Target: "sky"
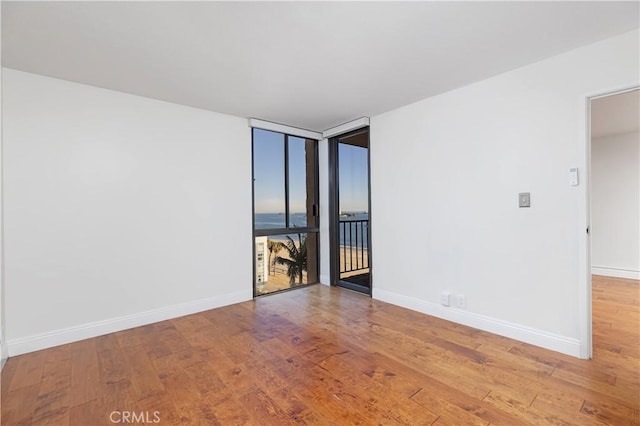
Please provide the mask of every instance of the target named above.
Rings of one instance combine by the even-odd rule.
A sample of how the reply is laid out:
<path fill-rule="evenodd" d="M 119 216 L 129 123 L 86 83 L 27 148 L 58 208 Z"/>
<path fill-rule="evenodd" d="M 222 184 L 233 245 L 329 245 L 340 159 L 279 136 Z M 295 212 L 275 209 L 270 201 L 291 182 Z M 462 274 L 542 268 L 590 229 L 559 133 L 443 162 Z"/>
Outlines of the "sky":
<path fill-rule="evenodd" d="M 253 149 L 254 157 L 255 213 L 281 213 L 285 212 L 284 134 L 258 129 L 254 129 L 254 142 Z M 339 148 L 340 199 L 340 211 L 368 211 L 368 195 L 367 149 L 341 144 Z M 290 213 L 305 212 L 306 206 L 305 139 L 289 136 L 289 179 Z"/>
<path fill-rule="evenodd" d="M 338 150 L 339 185 L 340 212 L 363 212 L 368 211 L 368 165 L 367 150 L 368 149 L 340 143 Z"/>

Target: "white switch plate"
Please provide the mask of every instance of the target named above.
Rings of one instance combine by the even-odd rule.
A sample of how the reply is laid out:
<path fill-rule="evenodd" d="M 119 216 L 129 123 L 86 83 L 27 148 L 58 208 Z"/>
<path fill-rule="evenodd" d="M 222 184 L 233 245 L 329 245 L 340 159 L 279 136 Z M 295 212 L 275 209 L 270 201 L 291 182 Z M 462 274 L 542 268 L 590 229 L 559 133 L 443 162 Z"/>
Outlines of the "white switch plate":
<path fill-rule="evenodd" d="M 578 168 L 570 168 L 569 171 L 570 185 L 573 186 L 578 186 L 579 184 L 578 172 Z"/>

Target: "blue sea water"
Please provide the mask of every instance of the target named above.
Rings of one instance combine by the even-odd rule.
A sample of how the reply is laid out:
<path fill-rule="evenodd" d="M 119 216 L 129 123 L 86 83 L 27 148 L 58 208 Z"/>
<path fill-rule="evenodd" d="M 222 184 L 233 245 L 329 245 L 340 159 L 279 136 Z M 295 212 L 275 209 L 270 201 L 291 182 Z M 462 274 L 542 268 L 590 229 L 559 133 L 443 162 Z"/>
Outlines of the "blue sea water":
<path fill-rule="evenodd" d="M 285 228 L 285 217 L 284 213 L 255 213 L 255 229 L 264 229 Z M 306 227 L 307 225 L 306 214 L 302 213 L 292 213 L 290 216 L 291 227 Z"/>
<path fill-rule="evenodd" d="M 357 246 L 363 248 L 368 248 L 368 213 L 364 212 L 358 212 L 356 213 L 348 213 L 340 216 L 340 245 L 351 245 L 356 246 L 357 239 Z M 255 229 L 276 229 L 285 227 L 285 215 L 280 213 L 255 213 Z M 290 216 L 291 227 L 306 227 L 307 223 L 306 214 L 302 213 L 292 213 Z M 275 240 L 286 240 L 286 235 L 277 235 L 268 237 Z M 297 234 L 287 234 L 297 242 L 298 237 Z"/>

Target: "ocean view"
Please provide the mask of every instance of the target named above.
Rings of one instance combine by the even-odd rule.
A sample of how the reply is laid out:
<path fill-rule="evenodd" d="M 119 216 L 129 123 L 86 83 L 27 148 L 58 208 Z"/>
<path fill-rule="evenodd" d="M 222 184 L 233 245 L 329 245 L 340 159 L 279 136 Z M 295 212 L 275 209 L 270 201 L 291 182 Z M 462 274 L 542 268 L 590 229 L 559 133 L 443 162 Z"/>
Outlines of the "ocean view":
<path fill-rule="evenodd" d="M 346 212 L 341 215 L 340 220 L 341 224 L 340 226 L 341 232 L 340 245 L 352 245 L 352 240 L 355 247 L 356 239 L 356 227 L 357 229 L 357 239 L 358 247 L 368 248 L 368 240 L 367 229 L 368 223 L 364 224 L 355 221 L 368 221 L 368 213 L 364 212 Z M 264 229 L 285 228 L 285 217 L 284 213 L 255 213 L 255 229 Z M 307 219 L 305 213 L 290 213 L 290 219 L 291 223 L 290 226 L 302 228 L 307 226 Z M 269 238 L 275 240 L 286 240 L 286 235 L 269 236 Z M 287 234 L 296 241 L 297 241 L 297 234 Z"/>
<path fill-rule="evenodd" d="M 285 228 L 285 217 L 284 213 L 255 213 L 255 229 L 264 229 Z M 306 227 L 307 225 L 306 213 L 290 213 L 290 226 L 295 227 Z"/>

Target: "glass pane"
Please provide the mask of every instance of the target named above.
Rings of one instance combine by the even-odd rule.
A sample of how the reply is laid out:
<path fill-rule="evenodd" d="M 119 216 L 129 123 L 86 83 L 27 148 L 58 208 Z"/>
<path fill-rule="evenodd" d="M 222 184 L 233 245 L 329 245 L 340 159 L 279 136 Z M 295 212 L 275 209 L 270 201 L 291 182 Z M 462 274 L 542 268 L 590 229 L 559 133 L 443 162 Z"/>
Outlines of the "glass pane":
<path fill-rule="evenodd" d="M 368 210 L 368 149 L 362 147 L 340 143 L 338 147 L 339 179 L 339 196 L 340 212 L 341 216 L 346 216 L 350 214 L 367 214 Z"/>
<path fill-rule="evenodd" d="M 368 152 L 367 148 L 339 142 L 338 147 L 339 181 L 339 208 L 340 214 L 339 225 L 339 276 L 341 280 L 368 287 L 370 283 L 369 245 L 368 186 Z"/>
<path fill-rule="evenodd" d="M 280 235 L 255 237 L 256 253 L 256 275 L 255 279 L 256 295 L 266 294 L 316 282 L 318 281 L 318 256 L 317 233 Z"/>
<path fill-rule="evenodd" d="M 290 227 L 312 227 L 317 226 L 314 213 L 315 197 L 315 180 L 316 172 L 315 167 L 316 163 L 315 154 L 315 141 L 296 137 L 290 136 L 288 140 L 289 178 L 289 199 Z"/>
<path fill-rule="evenodd" d="M 283 134 L 253 128 L 253 165 L 254 175 L 255 229 L 285 228 L 285 189 L 284 142 L 285 138 Z"/>
<path fill-rule="evenodd" d="M 345 218 L 341 218 L 339 224 L 339 235 L 340 239 L 339 254 L 339 278 L 342 280 L 369 287 L 370 271 L 368 234 L 369 236 L 369 220 L 366 214 L 358 213 L 353 216 Z"/>

